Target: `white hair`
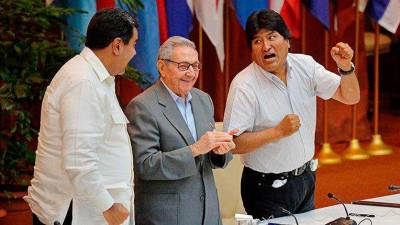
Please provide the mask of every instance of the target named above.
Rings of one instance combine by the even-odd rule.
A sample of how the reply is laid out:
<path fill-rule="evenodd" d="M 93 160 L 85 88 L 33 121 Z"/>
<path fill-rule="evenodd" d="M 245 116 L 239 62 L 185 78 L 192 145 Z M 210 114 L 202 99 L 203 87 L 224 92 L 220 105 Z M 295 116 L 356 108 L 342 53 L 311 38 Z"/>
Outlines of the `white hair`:
<path fill-rule="evenodd" d="M 191 41 L 183 37 L 179 36 L 171 36 L 173 37 L 168 38 L 160 47 L 158 51 L 158 59 L 170 59 L 175 48 L 177 47 L 184 46 L 193 48 L 197 52 L 195 44 Z"/>

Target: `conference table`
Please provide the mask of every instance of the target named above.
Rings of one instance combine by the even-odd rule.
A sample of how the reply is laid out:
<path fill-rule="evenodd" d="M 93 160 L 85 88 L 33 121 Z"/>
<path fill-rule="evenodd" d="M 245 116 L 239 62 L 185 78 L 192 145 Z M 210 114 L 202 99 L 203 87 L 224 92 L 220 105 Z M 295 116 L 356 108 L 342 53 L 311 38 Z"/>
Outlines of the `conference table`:
<path fill-rule="evenodd" d="M 400 225 L 400 208 L 389 207 L 373 206 L 350 204 L 345 204 L 349 213 L 364 214 L 370 215 L 374 215 L 376 217 L 367 217 L 372 220 L 372 225 Z M 324 225 L 340 217 L 347 217 L 343 206 L 344 205 L 338 204 L 331 206 L 317 209 L 304 213 L 295 215 L 298 220 L 299 225 Z M 290 216 L 286 217 L 282 217 L 265 221 L 258 224 L 266 225 L 270 223 L 274 224 L 296 225 L 294 218 Z M 368 199 L 366 201 L 382 202 L 389 203 L 400 203 L 400 194 L 395 194 L 376 198 Z M 358 223 L 366 217 L 360 216 L 351 216 L 349 217 Z M 371 221 L 364 221 L 359 225 L 371 225 Z"/>

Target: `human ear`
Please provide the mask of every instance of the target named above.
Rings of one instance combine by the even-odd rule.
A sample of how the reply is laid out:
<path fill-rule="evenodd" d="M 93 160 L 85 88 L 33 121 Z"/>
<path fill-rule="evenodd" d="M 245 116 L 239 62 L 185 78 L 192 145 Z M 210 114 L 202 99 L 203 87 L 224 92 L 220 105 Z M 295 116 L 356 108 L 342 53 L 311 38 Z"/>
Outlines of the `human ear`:
<path fill-rule="evenodd" d="M 112 50 L 114 54 L 118 56 L 119 55 L 121 54 L 122 48 L 123 42 L 121 38 L 115 38 L 112 42 Z"/>

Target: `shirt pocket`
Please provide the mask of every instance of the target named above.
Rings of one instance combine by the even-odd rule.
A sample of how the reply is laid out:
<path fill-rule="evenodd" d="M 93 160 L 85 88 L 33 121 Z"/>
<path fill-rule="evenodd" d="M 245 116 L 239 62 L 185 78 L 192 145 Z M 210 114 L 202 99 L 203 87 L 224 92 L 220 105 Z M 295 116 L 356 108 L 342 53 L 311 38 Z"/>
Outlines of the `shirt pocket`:
<path fill-rule="evenodd" d="M 118 141 L 121 137 L 125 137 L 124 133 L 128 132 L 127 131 L 127 125 L 129 122 L 125 115 L 120 111 L 112 111 L 111 113 L 111 117 L 110 122 L 108 128 L 106 132 L 106 142 L 114 142 Z"/>

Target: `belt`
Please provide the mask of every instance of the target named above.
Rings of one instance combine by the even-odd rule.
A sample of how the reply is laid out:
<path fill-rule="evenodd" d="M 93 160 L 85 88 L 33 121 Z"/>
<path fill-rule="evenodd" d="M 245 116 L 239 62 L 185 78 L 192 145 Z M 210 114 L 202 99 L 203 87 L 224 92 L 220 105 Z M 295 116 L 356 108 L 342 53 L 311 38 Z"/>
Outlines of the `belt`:
<path fill-rule="evenodd" d="M 281 179 L 281 180 L 289 177 L 298 176 L 302 175 L 307 169 L 308 168 L 310 168 L 311 160 L 300 166 L 300 167 L 288 172 L 283 172 L 278 174 L 272 173 L 265 173 L 256 171 L 251 169 L 247 167 L 244 168 L 247 173 L 258 177 L 260 176 L 264 178 L 265 179 L 272 180 Z"/>
<path fill-rule="evenodd" d="M 291 171 L 282 173 L 282 174 L 286 174 L 285 173 L 289 176 L 299 176 L 303 174 L 306 169 L 310 167 L 310 162 L 312 161 L 309 161 L 307 162 L 300 167 L 295 169 Z"/>

